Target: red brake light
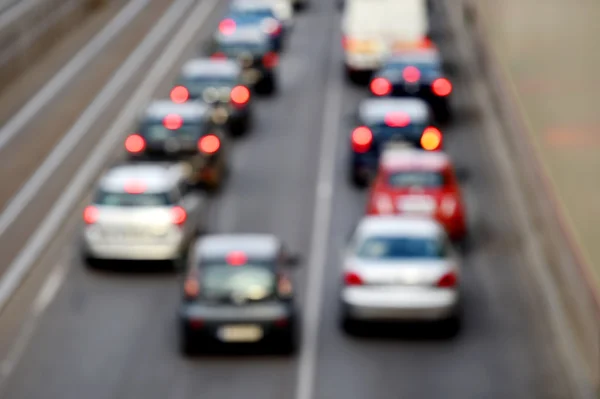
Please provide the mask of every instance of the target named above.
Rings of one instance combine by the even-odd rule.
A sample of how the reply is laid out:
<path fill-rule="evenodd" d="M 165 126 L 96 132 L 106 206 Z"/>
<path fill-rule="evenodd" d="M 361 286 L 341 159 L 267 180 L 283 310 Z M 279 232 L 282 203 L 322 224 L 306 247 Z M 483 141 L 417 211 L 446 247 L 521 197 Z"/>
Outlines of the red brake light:
<path fill-rule="evenodd" d="M 243 105 L 247 103 L 249 101 L 250 97 L 250 92 L 248 88 L 244 86 L 235 86 L 231 91 L 231 100 L 234 104 L 239 105 Z"/>
<path fill-rule="evenodd" d="M 392 90 L 392 84 L 387 79 L 379 77 L 380 78 L 376 78 L 371 82 L 370 87 L 370 89 L 373 94 L 377 96 L 384 96 L 390 94 Z"/>
<path fill-rule="evenodd" d="M 344 284 L 348 286 L 352 286 L 363 285 L 363 281 L 359 274 L 355 272 L 345 272 L 344 277 Z"/>
<path fill-rule="evenodd" d="M 241 251 L 232 251 L 227 255 L 226 260 L 227 263 L 232 266 L 241 266 L 246 264 L 248 260 L 248 259 L 245 253 Z"/>
<path fill-rule="evenodd" d="M 274 68 L 278 63 L 279 59 L 278 55 L 274 52 L 270 52 L 266 54 L 263 57 L 262 62 L 263 60 L 263 65 L 268 68 Z"/>
<path fill-rule="evenodd" d="M 441 97 L 448 96 L 452 91 L 452 85 L 448 79 L 442 78 L 437 78 L 432 84 L 432 90 L 434 94 Z"/>
<path fill-rule="evenodd" d="M 137 134 L 133 134 L 128 137 L 125 142 L 125 146 L 126 150 L 130 153 L 138 153 L 142 152 L 145 148 L 146 145 L 145 140 L 143 137 Z"/>
<path fill-rule="evenodd" d="M 385 124 L 390 127 L 407 127 L 410 123 L 410 116 L 403 112 L 391 112 L 386 115 L 384 119 Z"/>
<path fill-rule="evenodd" d="M 218 52 L 216 53 L 215 53 L 210 57 L 213 59 L 219 60 L 222 59 L 226 59 L 227 57 L 224 53 Z"/>
<path fill-rule="evenodd" d="M 183 119 L 180 115 L 176 114 L 167 114 L 163 120 L 163 124 L 167 129 L 172 130 L 176 130 L 182 127 L 183 123 Z"/>
<path fill-rule="evenodd" d="M 202 152 L 210 155 L 216 153 L 219 149 L 221 144 L 220 140 L 217 136 L 213 134 L 209 134 L 201 138 L 198 143 L 198 149 Z"/>
<path fill-rule="evenodd" d="M 99 215 L 99 211 L 96 207 L 92 206 L 89 206 L 84 209 L 83 218 L 85 223 L 88 224 L 93 224 L 97 222 Z"/>
<path fill-rule="evenodd" d="M 404 69 L 402 75 L 405 82 L 411 83 L 415 83 L 418 82 L 421 76 L 419 69 L 413 66 L 409 66 L 405 68 Z"/>
<path fill-rule="evenodd" d="M 219 31 L 224 35 L 230 35 L 234 33 L 236 29 L 236 22 L 232 19 L 223 19 L 219 24 Z"/>
<path fill-rule="evenodd" d="M 420 141 L 422 148 L 428 151 L 433 151 L 441 149 L 442 141 L 443 137 L 441 131 L 434 127 L 427 127 L 423 132 Z"/>
<path fill-rule="evenodd" d="M 137 181 L 131 181 L 126 184 L 124 188 L 125 192 L 129 194 L 141 194 L 145 192 L 146 190 L 146 186 L 143 182 Z"/>
<path fill-rule="evenodd" d="M 456 286 L 458 282 L 458 279 L 456 273 L 452 272 L 448 272 L 450 273 L 447 273 L 438 280 L 437 286 L 441 288 L 451 288 Z"/>
<path fill-rule="evenodd" d="M 177 206 L 172 209 L 172 221 L 174 225 L 180 226 L 184 224 L 187 218 L 187 215 L 186 210 L 181 207 Z"/>
<path fill-rule="evenodd" d="M 356 152 L 361 153 L 365 153 L 370 149 L 373 139 L 373 135 L 370 129 L 364 126 L 360 126 L 355 129 L 352 133 L 352 149 Z"/>
<path fill-rule="evenodd" d="M 182 104 L 180 103 L 185 103 L 189 98 L 189 92 L 187 88 L 183 86 L 176 86 L 171 90 L 170 95 L 171 100 L 175 103 Z"/>

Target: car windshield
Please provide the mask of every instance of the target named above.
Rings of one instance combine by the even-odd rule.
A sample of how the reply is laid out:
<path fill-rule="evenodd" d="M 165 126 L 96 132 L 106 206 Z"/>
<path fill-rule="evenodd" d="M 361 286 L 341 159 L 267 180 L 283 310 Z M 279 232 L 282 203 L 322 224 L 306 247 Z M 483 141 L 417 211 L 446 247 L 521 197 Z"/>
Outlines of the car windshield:
<path fill-rule="evenodd" d="M 140 134 L 150 141 L 157 142 L 164 141 L 171 137 L 174 137 L 185 140 L 197 140 L 200 136 L 200 130 L 197 123 L 184 123 L 180 128 L 172 130 L 165 127 L 162 121 L 157 121 L 155 122 L 150 122 L 143 125 Z"/>
<path fill-rule="evenodd" d="M 435 171 L 404 171 L 400 172 L 389 173 L 387 182 L 389 186 L 396 188 L 406 188 L 416 186 L 430 188 L 438 188 L 444 186 L 445 181 L 443 173 Z"/>
<path fill-rule="evenodd" d="M 444 258 L 447 254 L 447 249 L 442 239 L 425 237 L 385 236 L 368 237 L 358 245 L 357 257 L 370 260 L 417 259 L 437 259 Z"/>
<path fill-rule="evenodd" d="M 201 286 L 201 292 L 204 299 L 209 301 L 240 302 L 258 302 L 272 299 L 276 293 L 276 280 L 275 275 L 271 267 L 261 264 L 246 264 L 242 266 L 232 266 L 224 263 L 214 263 L 202 265 Z"/>
<path fill-rule="evenodd" d="M 132 194 L 121 192 L 112 192 L 100 190 L 99 189 L 94 200 L 94 204 L 102 206 L 123 207 L 160 207 L 173 205 L 169 193 L 154 193 Z"/>
<path fill-rule="evenodd" d="M 178 81 L 178 84 L 186 87 L 192 97 L 197 98 L 201 97 L 207 89 L 213 89 L 225 91 L 228 99 L 230 90 L 236 85 L 237 81 L 236 77 L 220 76 L 201 76 L 203 77 L 183 78 Z"/>

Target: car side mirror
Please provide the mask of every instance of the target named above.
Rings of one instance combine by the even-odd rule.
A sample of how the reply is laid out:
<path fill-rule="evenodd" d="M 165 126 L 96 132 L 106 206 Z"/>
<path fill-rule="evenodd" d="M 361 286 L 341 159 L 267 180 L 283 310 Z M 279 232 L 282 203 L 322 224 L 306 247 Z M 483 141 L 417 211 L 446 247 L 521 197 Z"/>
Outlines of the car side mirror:
<path fill-rule="evenodd" d="M 296 253 L 292 253 L 287 256 L 286 263 L 289 266 L 297 266 L 301 264 L 302 262 L 302 256 Z"/>
<path fill-rule="evenodd" d="M 468 181 L 470 177 L 470 173 L 469 170 L 463 167 L 459 168 L 457 168 L 456 172 L 456 176 L 459 182 L 464 182 Z"/>

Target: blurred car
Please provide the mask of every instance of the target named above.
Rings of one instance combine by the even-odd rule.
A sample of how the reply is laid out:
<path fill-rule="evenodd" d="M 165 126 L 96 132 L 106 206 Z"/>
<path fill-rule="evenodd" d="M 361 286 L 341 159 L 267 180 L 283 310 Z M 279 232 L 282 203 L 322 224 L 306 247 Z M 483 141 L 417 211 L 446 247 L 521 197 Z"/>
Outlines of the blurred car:
<path fill-rule="evenodd" d="M 443 137 L 441 131 L 433 125 L 433 117 L 427 104 L 422 100 L 414 98 L 367 98 L 360 103 L 356 119 L 353 123 L 357 125 L 353 130 L 350 137 L 351 146 L 349 172 L 349 178 L 356 186 L 366 186 L 371 180 L 377 171 L 380 155 L 387 143 L 392 142 L 401 142 L 424 150 L 435 151 L 443 149 Z"/>
<path fill-rule="evenodd" d="M 382 152 L 379 170 L 370 191 L 366 214 L 372 215 L 383 214 L 414 214 L 435 218 L 444 226 L 451 239 L 455 241 L 460 241 L 464 239 L 467 233 L 466 214 L 458 177 L 447 154 L 439 152 L 426 152 L 404 147 L 396 147 L 392 144 Z"/>
<path fill-rule="evenodd" d="M 460 291 L 461 259 L 449 240 L 443 227 L 433 219 L 402 216 L 366 216 L 359 222 L 343 255 L 343 280 L 341 292 L 341 328 L 352 334 L 361 322 L 441 322 L 446 333 L 454 336 L 461 328 L 461 296 Z"/>
<path fill-rule="evenodd" d="M 206 52 L 214 59 L 225 59 L 229 58 L 238 60 L 243 69 L 242 76 L 244 84 L 255 89 L 257 93 L 261 94 L 270 95 L 274 94 L 277 90 L 278 77 L 277 72 L 279 61 L 279 55 L 274 50 L 268 36 L 258 27 L 238 27 L 233 33 L 226 35 L 217 32 L 211 41 L 206 44 Z"/>
<path fill-rule="evenodd" d="M 239 136 L 243 134 L 251 127 L 253 111 L 251 89 L 243 84 L 242 68 L 235 60 L 217 60 L 200 58 L 191 60 L 184 64 L 174 87 L 170 94 L 171 100 L 176 103 L 184 103 L 188 101 L 201 101 L 212 107 L 212 120 L 216 125 L 225 126 L 232 134 Z"/>
<path fill-rule="evenodd" d="M 205 200 L 200 194 L 189 189 L 187 183 L 189 168 L 182 164 L 149 163 L 145 164 L 127 164 L 114 166 L 103 175 L 97 185 L 90 205 L 85 208 L 83 215 L 84 222 L 82 252 L 84 261 L 91 266 L 97 260 L 138 260 L 171 261 L 175 266 L 179 266 L 183 255 L 187 254 L 189 244 L 201 229 L 205 216 Z"/>
<path fill-rule="evenodd" d="M 229 35 L 234 33 L 240 27 L 255 27 L 261 29 L 270 38 L 274 51 L 279 52 L 283 51 L 286 34 L 282 21 L 276 18 L 271 6 L 267 5 L 245 11 L 235 11 L 228 14 L 219 22 L 219 32 L 223 35 Z"/>
<path fill-rule="evenodd" d="M 291 354 L 297 350 L 298 319 L 294 298 L 294 289 L 288 269 L 299 262 L 299 257 L 289 252 L 279 238 L 267 234 L 228 234 L 203 236 L 191 247 L 186 275 L 183 285 L 183 298 L 180 310 L 180 339 L 181 349 L 184 354 L 192 354 L 213 346 L 217 343 L 230 344 L 266 344 L 285 354 Z"/>
<path fill-rule="evenodd" d="M 342 43 L 344 51 L 346 77 L 353 82 L 362 82 L 362 77 L 368 77 L 382 66 L 386 58 L 391 54 L 402 49 L 428 47 L 432 44 L 428 38 L 429 28 L 427 8 L 424 0 L 380 0 L 376 1 L 354 0 L 347 0 L 344 9 L 342 19 Z"/>
<path fill-rule="evenodd" d="M 442 65 L 443 63 L 439 51 L 435 49 L 425 49 L 400 52 L 389 58 L 381 69 L 375 73 L 370 83 L 370 92 L 375 96 L 412 97 L 418 97 L 428 102 L 438 121 L 447 123 L 451 118 L 450 96 L 453 87 L 449 79 L 444 76 Z"/>
<path fill-rule="evenodd" d="M 145 111 L 139 123 L 137 131 L 127 137 L 124 144 L 129 156 L 132 161 L 184 161 L 191 170 L 189 184 L 213 190 L 220 188 L 227 176 L 228 170 L 228 153 L 226 133 L 213 125 L 210 109 L 207 105 L 197 102 L 178 104 L 168 100 L 156 100 L 151 103 Z"/>
<path fill-rule="evenodd" d="M 274 37 L 278 31 L 281 35 L 282 39 L 289 36 L 293 29 L 295 24 L 294 7 L 290 0 L 233 0 L 230 6 L 230 12 L 237 14 L 244 14 L 248 16 L 262 17 L 277 21 L 279 25 L 276 25 L 271 22 L 263 26 L 264 31 Z"/>

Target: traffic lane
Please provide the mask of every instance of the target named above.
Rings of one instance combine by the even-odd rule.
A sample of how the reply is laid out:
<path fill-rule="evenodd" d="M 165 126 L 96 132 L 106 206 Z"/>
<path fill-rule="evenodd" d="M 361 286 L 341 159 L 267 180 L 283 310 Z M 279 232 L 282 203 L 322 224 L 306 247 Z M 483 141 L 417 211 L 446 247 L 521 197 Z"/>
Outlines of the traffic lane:
<path fill-rule="evenodd" d="M 322 324 L 315 399 L 335 397 L 384 399 L 392 392 L 398 397 L 447 398 L 538 398 L 566 397 L 561 375 L 553 366 L 552 347 L 548 339 L 536 326 L 535 310 L 530 308 L 518 268 L 525 267 L 518 254 L 519 246 L 509 238 L 514 235 L 514 227 L 506 216 L 509 212 L 507 205 L 501 201 L 501 188 L 496 185 L 497 180 L 479 132 L 481 128 L 473 112 L 476 106 L 466 90 L 468 82 L 464 76 L 454 76 L 456 87 L 454 106 L 459 111 L 457 124 L 445 129 L 448 151 L 458 164 L 470 171 L 470 180 L 463 186 L 469 207 L 469 220 L 475 247 L 466 257 L 464 271 L 465 329 L 457 340 L 441 340 L 425 328 L 409 328 L 374 330 L 372 336 L 364 338 L 346 337 L 338 327 L 338 300 L 341 266 L 339 254 L 348 233 L 365 211 L 366 193 L 350 187 L 346 179 L 348 144 L 340 145 L 335 157 L 337 176 L 333 202 L 334 206 L 322 312 Z M 344 115 L 353 112 L 367 89 L 348 87 L 344 95 L 346 101 Z M 351 129 L 342 118 L 340 124 L 346 141 Z"/>
<path fill-rule="evenodd" d="M 175 316 L 180 294 L 177 277 L 170 275 L 155 275 L 88 272 L 72 254 L 77 249 L 73 243 L 70 260 L 71 269 L 63 287 L 40 321 L 38 328 L 6 388 L 7 397 L 43 397 L 79 398 L 82 392 L 88 392 L 91 398 L 147 397 L 151 398 L 188 397 L 203 391 L 217 397 L 279 398 L 294 393 L 296 358 L 263 356 L 255 357 L 212 357 L 189 360 L 182 359 L 178 353 Z M 283 237 L 293 249 L 307 254 L 316 174 L 316 168 L 324 94 L 322 90 L 329 54 L 328 43 L 317 39 L 330 34 L 332 14 L 323 6 L 315 6 L 323 10 L 299 19 L 290 44 L 289 51 L 282 59 L 281 95 L 258 102 L 256 128 L 234 146 L 232 176 L 224 192 L 215 199 L 215 220 L 211 221 L 208 231 L 270 231 Z M 302 282 L 303 272 L 300 268 L 296 277 Z"/>
<path fill-rule="evenodd" d="M 3 183 L 3 188 L 0 194 L 0 210 L 4 208 L 11 199 L 38 167 L 102 89 L 114 73 L 170 5 L 173 1 L 159 1 L 153 0 L 143 8 L 139 15 L 112 41 L 79 73 L 72 77 L 72 81 L 45 107 L 30 120 L 20 133 L 11 140 L 0 152 L 0 179 Z"/>

